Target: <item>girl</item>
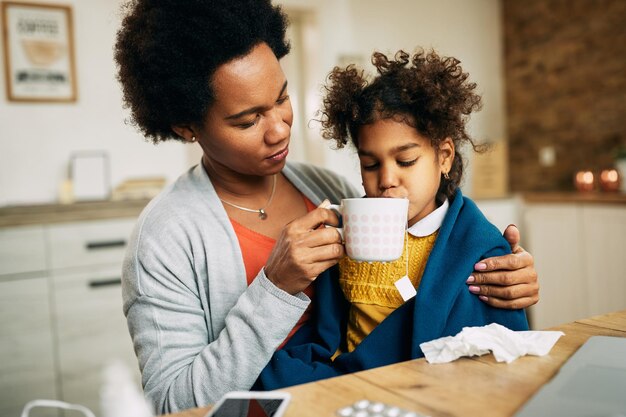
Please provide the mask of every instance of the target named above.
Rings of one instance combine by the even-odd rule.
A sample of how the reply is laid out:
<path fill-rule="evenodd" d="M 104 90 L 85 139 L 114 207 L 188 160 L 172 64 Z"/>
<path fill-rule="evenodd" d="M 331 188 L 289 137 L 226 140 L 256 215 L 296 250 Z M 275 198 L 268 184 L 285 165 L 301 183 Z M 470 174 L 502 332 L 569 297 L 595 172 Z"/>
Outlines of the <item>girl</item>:
<path fill-rule="evenodd" d="M 401 259 L 388 263 L 363 263 L 344 258 L 339 263 L 339 292 L 330 275 L 318 278 L 317 296 L 319 301 L 318 320 L 311 330 L 317 340 L 315 344 L 296 345 L 297 337 L 275 356 L 273 370 L 265 370 L 260 381 L 272 388 L 384 365 L 423 356 L 418 344 L 437 338 L 457 334 L 464 326 L 480 326 L 496 322 L 514 330 L 526 330 L 528 326 L 524 311 L 502 311 L 486 305 L 463 291 L 475 263 L 488 257 L 510 253 L 509 245 L 495 227 L 488 222 L 472 201 L 462 195 L 459 186 L 463 170 L 463 160 L 456 151 L 464 142 L 478 150 L 466 130 L 467 116 L 480 108 L 481 100 L 456 59 L 439 57 L 435 52 L 425 53 L 421 51 L 411 56 L 400 50 L 392 60 L 380 53 L 374 53 L 372 61 L 379 74 L 370 82 L 353 66 L 331 71 L 322 117 L 325 138 L 334 140 L 340 148 L 349 143 L 357 149 L 366 197 L 408 198 L 409 202 L 407 248 Z M 395 285 L 398 280 L 409 280 L 418 294 L 407 302 L 403 299 Z M 290 368 L 286 364 L 294 365 L 288 373 L 275 371 Z M 293 372 L 304 364 L 310 368 Z"/>
<path fill-rule="evenodd" d="M 463 158 L 455 152 L 464 142 L 477 149 L 466 130 L 468 115 L 481 108 L 481 98 L 474 91 L 477 84 L 468 82 L 468 74 L 463 72 L 458 60 L 451 58 L 440 58 L 434 51 L 427 55 L 422 51 L 415 54 L 410 61 L 407 53 L 400 50 L 392 60 L 380 53 L 375 53 L 371 59 L 379 75 L 370 85 L 361 73 L 351 66 L 344 70 L 336 68 L 330 75 L 330 83 L 324 103 L 324 138 L 335 140 L 340 148 L 351 141 L 358 151 L 364 188 L 368 197 L 400 197 L 409 199 L 409 214 L 408 250 L 399 261 L 388 263 L 361 263 L 345 258 L 340 263 L 340 285 L 347 300 L 351 303 L 347 334 L 347 350 L 351 351 L 379 324 L 394 310 L 404 302 L 394 284 L 406 274 L 414 287 L 418 288 L 428 259 L 437 238 L 440 227 L 449 210 L 449 201 L 457 201 L 457 207 L 463 199 L 458 188 L 463 172 Z M 494 237 L 493 246 L 501 244 L 502 238 L 499 233 L 489 230 Z M 472 222 L 486 222 L 476 209 L 475 218 Z M 473 263 L 485 258 L 485 253 L 477 253 Z M 466 198 L 464 204 L 471 204 Z"/>

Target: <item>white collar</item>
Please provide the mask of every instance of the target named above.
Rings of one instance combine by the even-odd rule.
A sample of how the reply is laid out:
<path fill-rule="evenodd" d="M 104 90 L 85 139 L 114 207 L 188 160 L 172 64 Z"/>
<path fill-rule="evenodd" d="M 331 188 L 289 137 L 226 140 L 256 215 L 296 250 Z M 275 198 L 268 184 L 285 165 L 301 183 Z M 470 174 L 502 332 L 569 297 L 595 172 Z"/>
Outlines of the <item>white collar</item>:
<path fill-rule="evenodd" d="M 422 237 L 429 236 L 440 228 L 447 213 L 449 206 L 448 198 L 442 203 L 442 205 L 410 227 L 409 226 L 408 232 L 415 237 Z"/>

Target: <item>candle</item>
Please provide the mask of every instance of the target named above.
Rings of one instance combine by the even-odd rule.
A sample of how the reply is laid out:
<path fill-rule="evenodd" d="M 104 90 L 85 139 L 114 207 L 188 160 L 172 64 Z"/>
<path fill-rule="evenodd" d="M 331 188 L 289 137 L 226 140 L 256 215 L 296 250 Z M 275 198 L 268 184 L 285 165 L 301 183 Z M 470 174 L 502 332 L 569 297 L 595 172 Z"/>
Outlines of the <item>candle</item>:
<path fill-rule="evenodd" d="M 614 192 L 619 190 L 620 184 L 620 177 L 618 171 L 615 169 L 606 169 L 601 171 L 600 176 L 600 186 L 603 191 L 610 192 Z"/>
<path fill-rule="evenodd" d="M 594 175 L 592 171 L 586 170 L 580 170 L 575 175 L 574 183 L 577 190 L 583 192 L 592 191 L 594 188 Z"/>

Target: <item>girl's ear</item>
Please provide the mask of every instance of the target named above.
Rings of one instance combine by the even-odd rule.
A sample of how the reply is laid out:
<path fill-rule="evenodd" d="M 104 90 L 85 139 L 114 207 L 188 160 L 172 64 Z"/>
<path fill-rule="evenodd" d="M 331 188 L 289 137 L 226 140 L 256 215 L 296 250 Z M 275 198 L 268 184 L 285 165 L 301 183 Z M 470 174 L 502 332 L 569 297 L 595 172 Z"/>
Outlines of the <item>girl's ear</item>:
<path fill-rule="evenodd" d="M 192 143 L 197 141 L 197 134 L 192 126 L 188 125 L 178 125 L 174 126 L 171 126 L 171 129 L 180 137 L 187 142 Z"/>
<path fill-rule="evenodd" d="M 442 173 L 448 174 L 452 167 L 452 163 L 454 159 L 455 155 L 455 147 L 454 143 L 451 138 L 445 138 L 439 145 L 438 153 L 439 163 L 440 168 Z"/>

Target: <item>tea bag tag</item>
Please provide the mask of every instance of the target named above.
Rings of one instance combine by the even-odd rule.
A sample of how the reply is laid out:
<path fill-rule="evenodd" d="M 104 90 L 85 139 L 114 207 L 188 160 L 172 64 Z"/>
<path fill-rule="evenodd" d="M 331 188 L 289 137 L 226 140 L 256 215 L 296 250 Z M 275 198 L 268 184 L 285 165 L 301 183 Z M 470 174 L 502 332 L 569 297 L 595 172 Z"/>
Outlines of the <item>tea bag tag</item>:
<path fill-rule="evenodd" d="M 400 293 L 401 296 L 405 302 L 413 297 L 417 294 L 416 290 L 407 275 L 405 275 L 394 283 L 394 284 Z"/>

